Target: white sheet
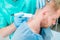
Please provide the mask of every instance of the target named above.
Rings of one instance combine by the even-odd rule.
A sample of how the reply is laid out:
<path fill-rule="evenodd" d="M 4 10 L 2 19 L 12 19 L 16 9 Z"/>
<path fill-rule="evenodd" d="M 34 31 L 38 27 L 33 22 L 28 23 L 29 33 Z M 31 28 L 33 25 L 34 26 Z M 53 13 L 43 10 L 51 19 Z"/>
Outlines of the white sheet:
<path fill-rule="evenodd" d="M 60 32 L 58 32 L 51 30 L 53 35 L 51 40 L 60 40 Z"/>

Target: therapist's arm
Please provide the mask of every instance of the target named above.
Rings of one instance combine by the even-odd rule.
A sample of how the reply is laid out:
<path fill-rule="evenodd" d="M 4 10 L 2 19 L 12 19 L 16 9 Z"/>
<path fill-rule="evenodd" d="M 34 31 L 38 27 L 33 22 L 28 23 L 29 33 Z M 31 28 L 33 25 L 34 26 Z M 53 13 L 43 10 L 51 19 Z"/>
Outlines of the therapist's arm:
<path fill-rule="evenodd" d="M 23 18 L 21 19 L 17 16 L 15 17 L 14 18 L 14 23 L 13 23 L 10 25 L 4 28 L 0 29 L 0 36 L 5 37 L 9 35 L 15 31 L 21 23 L 21 20 L 23 20 Z M 19 16 L 21 16 L 20 14 Z"/>
<path fill-rule="evenodd" d="M 14 24 L 11 24 L 11 25 L 5 28 L 1 29 L 0 30 L 0 36 L 5 37 L 7 36 L 16 30 L 16 26 L 15 28 Z"/>

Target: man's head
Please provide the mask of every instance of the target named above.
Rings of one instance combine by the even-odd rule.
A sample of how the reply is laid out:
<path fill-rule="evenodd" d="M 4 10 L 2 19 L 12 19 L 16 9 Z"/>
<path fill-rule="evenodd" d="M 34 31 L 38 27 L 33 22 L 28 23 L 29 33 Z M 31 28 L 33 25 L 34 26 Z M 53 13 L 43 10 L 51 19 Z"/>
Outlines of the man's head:
<path fill-rule="evenodd" d="M 53 15 L 51 15 L 45 19 L 42 20 L 41 25 L 41 26 L 46 27 L 53 25 L 57 24 L 56 23 L 56 19 L 58 19 L 60 15 L 60 0 L 51 0 L 50 4 L 48 5 L 49 7 L 48 9 L 48 6 L 46 10 L 49 9 L 47 12 L 47 13 L 51 13 Z M 59 1 L 59 2 L 58 3 L 58 1 Z M 45 8 L 46 8 L 46 7 L 45 6 Z M 54 9 L 54 10 L 53 11 L 53 9 Z"/>

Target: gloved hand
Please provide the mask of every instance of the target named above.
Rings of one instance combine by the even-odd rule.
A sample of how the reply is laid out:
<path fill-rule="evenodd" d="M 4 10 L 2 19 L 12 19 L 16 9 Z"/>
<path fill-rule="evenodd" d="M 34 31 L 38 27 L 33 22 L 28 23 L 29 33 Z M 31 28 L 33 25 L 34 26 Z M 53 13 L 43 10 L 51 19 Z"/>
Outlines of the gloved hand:
<path fill-rule="evenodd" d="M 14 23 L 16 28 L 18 28 L 19 27 L 21 23 L 26 22 L 27 22 L 28 18 L 26 17 L 21 17 L 25 15 L 24 14 L 20 14 L 22 15 L 15 16 L 14 19 Z"/>

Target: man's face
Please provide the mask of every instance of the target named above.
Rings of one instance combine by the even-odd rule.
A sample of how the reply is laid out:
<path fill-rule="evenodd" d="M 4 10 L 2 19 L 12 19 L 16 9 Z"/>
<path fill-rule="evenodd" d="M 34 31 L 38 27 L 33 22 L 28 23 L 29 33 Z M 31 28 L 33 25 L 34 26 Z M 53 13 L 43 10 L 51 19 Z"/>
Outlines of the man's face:
<path fill-rule="evenodd" d="M 43 27 L 47 28 L 49 26 L 55 25 L 56 23 L 56 19 L 59 17 L 57 13 L 53 15 L 48 17 L 48 18 L 42 20 L 41 25 Z"/>

